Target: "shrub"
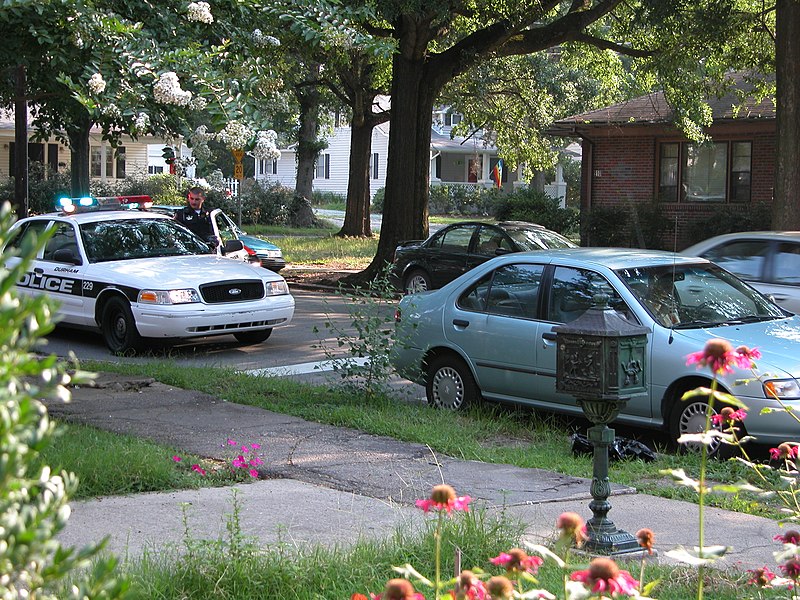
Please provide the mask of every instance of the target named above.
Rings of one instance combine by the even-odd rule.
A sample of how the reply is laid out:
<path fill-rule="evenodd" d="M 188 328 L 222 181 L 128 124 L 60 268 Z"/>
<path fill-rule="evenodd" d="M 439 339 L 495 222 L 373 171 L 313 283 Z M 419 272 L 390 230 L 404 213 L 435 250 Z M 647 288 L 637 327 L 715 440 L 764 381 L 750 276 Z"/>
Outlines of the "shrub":
<path fill-rule="evenodd" d="M 544 193 L 531 188 L 521 188 L 512 194 L 498 197 L 495 201 L 494 208 L 494 215 L 497 220 L 518 220 L 538 223 L 549 229 L 564 234 L 574 233 L 578 225 L 579 214 L 577 210 L 570 208 L 561 208 L 559 200 L 551 197 Z"/>
<path fill-rule="evenodd" d="M 619 207 L 594 206 L 584 215 L 581 221 L 581 239 L 589 246 L 614 247 L 630 247 L 630 233 L 628 227 L 620 225 L 627 223 L 629 215 L 626 209 Z"/>
<path fill-rule="evenodd" d="M 278 183 L 261 183 L 254 180 L 244 180 L 241 185 L 239 198 L 225 195 L 224 192 L 214 193 L 207 197 L 208 207 L 221 208 L 230 215 L 238 215 L 240 200 L 242 215 L 242 224 L 285 225 L 288 221 L 288 211 L 293 201 L 293 190 L 285 187 Z"/>
<path fill-rule="evenodd" d="M 124 195 L 149 195 L 155 204 L 166 204 L 171 205 L 182 204 L 185 198 L 178 186 L 178 182 L 176 177 L 167 173 L 149 175 L 142 171 L 131 174 L 117 184 L 118 193 Z"/>
<path fill-rule="evenodd" d="M 54 211 L 56 198 L 70 195 L 71 184 L 69 171 L 55 171 L 40 163 L 34 163 L 30 166 L 28 181 L 28 201 L 30 214 L 41 214 Z M 0 185 L 0 202 L 6 201 L 13 202 L 15 182 L 13 176 Z"/>
<path fill-rule="evenodd" d="M 377 190 L 374 195 L 371 201 L 371 207 L 370 209 L 372 213 L 383 214 L 383 209 L 385 194 L 385 188 L 382 187 Z"/>
<path fill-rule="evenodd" d="M 68 497 L 76 489 L 77 479 L 70 473 L 52 474 L 49 467 L 34 468 L 36 459 L 52 438 L 55 428 L 39 398 L 70 398 L 65 386 L 71 380 L 55 356 L 39 357 L 36 353 L 44 336 L 52 330 L 52 301 L 43 295 L 36 297 L 17 294 L 15 284 L 29 268 L 33 257 L 46 240 L 46 236 L 18 252 L 4 251 L 3 262 L 7 267 L 0 276 L 0 316 L 4 325 L 0 332 L 3 354 L 0 378 L 0 412 L 3 416 L 3 424 L 0 428 L 0 445 L 4 449 L 0 473 L 0 563 L 3 567 L 0 579 L 0 598 L 119 598 L 127 590 L 128 583 L 114 579 L 115 558 L 98 561 L 89 571 L 78 573 L 74 569 L 86 569 L 102 548 L 102 544 L 76 551 L 62 548 L 55 537 L 64 527 L 69 516 Z M 0 209 L 0 247 L 7 241 L 13 218 L 11 206 L 5 202 Z M 14 265 L 8 260 L 14 254 L 22 260 Z M 71 579 L 68 589 L 61 589 L 66 578 Z"/>
<path fill-rule="evenodd" d="M 347 198 L 343 195 L 335 192 L 327 191 L 313 191 L 311 201 L 312 206 L 316 206 L 336 204 L 337 205 L 345 204 Z"/>
<path fill-rule="evenodd" d="M 763 202 L 750 205 L 736 205 L 720 206 L 706 219 L 693 223 L 689 229 L 690 244 L 721 234 L 741 231 L 758 230 L 771 230 L 771 208 Z"/>
<path fill-rule="evenodd" d="M 464 186 L 435 185 L 430 187 L 429 198 L 429 214 L 444 215 L 485 216 L 492 214 L 494 205 L 501 192 L 495 188 L 487 189 L 478 188 L 474 190 Z"/>

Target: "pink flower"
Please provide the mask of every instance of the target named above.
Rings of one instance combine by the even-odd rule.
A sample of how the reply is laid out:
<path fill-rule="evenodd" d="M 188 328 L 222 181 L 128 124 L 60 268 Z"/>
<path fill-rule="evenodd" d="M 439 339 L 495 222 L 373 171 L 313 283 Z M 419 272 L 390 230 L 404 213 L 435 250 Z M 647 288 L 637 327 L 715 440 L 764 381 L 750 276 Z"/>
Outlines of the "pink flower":
<path fill-rule="evenodd" d="M 247 463 L 243 456 L 241 455 L 238 456 L 232 460 L 232 466 L 236 468 L 241 468 L 246 467 Z"/>
<path fill-rule="evenodd" d="M 735 410 L 730 407 L 724 407 L 719 414 L 711 415 L 711 422 L 715 425 L 731 424 L 738 421 L 743 421 L 747 416 L 746 410 L 742 409 Z"/>
<path fill-rule="evenodd" d="M 768 567 L 764 566 L 764 567 L 746 571 L 751 574 L 751 578 L 747 582 L 760 587 L 769 587 L 770 583 L 776 576 Z"/>
<path fill-rule="evenodd" d="M 715 338 L 707 341 L 703 350 L 687 355 L 686 365 L 696 364 L 700 367 L 710 367 L 714 374 L 725 374 L 733 372 L 733 366 L 736 362 L 738 356 L 733 349 L 732 345 L 725 339 Z"/>
<path fill-rule="evenodd" d="M 256 443 L 252 443 L 251 445 L 251 449 L 256 450 L 260 449 L 261 448 L 260 444 Z"/>
<path fill-rule="evenodd" d="M 172 458 L 173 461 L 176 462 L 181 462 L 182 458 L 180 456 L 174 455 Z"/>
<path fill-rule="evenodd" d="M 254 467 L 263 464 L 263 461 L 257 457 L 254 457 L 249 461 L 249 465 Z"/>
<path fill-rule="evenodd" d="M 783 535 L 779 534 L 773 537 L 773 540 L 781 542 L 785 544 L 789 544 L 800 545 L 800 532 L 793 530 L 789 530 Z"/>
<path fill-rule="evenodd" d="M 793 459 L 798 457 L 798 446 L 785 442 L 780 444 L 777 448 L 771 448 L 769 451 L 772 459 Z"/>
<path fill-rule="evenodd" d="M 794 557 L 788 559 L 786 563 L 780 566 L 780 568 L 786 576 L 796 581 L 800 576 L 800 558 Z"/>
<path fill-rule="evenodd" d="M 532 573 L 536 573 L 540 565 L 543 564 L 543 559 L 536 556 L 529 556 L 521 549 L 515 548 L 506 553 L 502 553 L 496 557 L 491 559 L 492 564 L 499 566 L 504 566 L 508 572 L 517 571 L 526 571 Z"/>
<path fill-rule="evenodd" d="M 229 445 L 233 446 L 238 445 L 236 441 L 231 439 L 227 439 L 227 445 Z"/>
<path fill-rule="evenodd" d="M 463 570 L 457 579 L 454 591 L 454 597 L 459 600 L 490 600 L 487 590 L 483 581 L 479 580 L 470 570 Z"/>
<path fill-rule="evenodd" d="M 612 595 L 618 594 L 631 595 L 638 594 L 638 583 L 627 571 L 619 569 L 615 562 L 611 558 L 600 557 L 591 561 L 589 569 L 572 573 L 570 577 L 574 581 L 579 581 L 583 583 L 593 592 Z"/>
<path fill-rule="evenodd" d="M 257 478 L 258 476 L 258 471 L 255 469 L 250 469 L 248 472 L 251 477 L 253 478 Z"/>
<path fill-rule="evenodd" d="M 735 351 L 737 356 L 736 360 L 739 367 L 743 369 L 754 368 L 755 366 L 754 361 L 761 358 L 761 352 L 756 348 L 751 349 L 746 346 L 738 346 Z"/>
<path fill-rule="evenodd" d="M 249 452 L 249 447 L 245 445 L 243 445 L 241 446 L 241 450 L 244 454 L 245 453 Z"/>
<path fill-rule="evenodd" d="M 197 464 L 193 464 L 191 467 L 191 470 L 196 472 L 203 476 L 207 475 L 206 474 L 206 471 L 201 467 Z"/>
<path fill-rule="evenodd" d="M 431 497 L 427 499 L 420 499 L 416 500 L 416 506 L 421 509 L 426 513 L 433 509 L 441 511 L 444 510 L 449 514 L 454 510 L 459 511 L 468 511 L 468 505 L 471 500 L 469 496 L 456 497 L 455 491 L 450 485 L 435 485 L 432 491 Z"/>

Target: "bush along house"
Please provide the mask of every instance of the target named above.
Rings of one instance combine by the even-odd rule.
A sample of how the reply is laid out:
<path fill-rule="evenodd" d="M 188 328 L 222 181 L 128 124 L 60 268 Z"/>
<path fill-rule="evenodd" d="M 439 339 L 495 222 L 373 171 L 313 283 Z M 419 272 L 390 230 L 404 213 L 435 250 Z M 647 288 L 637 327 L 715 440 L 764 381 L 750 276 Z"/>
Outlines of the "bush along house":
<path fill-rule="evenodd" d="M 741 76 L 735 76 L 729 95 L 707 100 L 712 111 L 713 124 L 705 130 L 710 137 L 709 143 L 697 144 L 689 141 L 673 123 L 675 115 L 660 91 L 621 103 L 556 121 L 547 132 L 551 135 L 580 138 L 582 145 L 581 212 L 581 241 L 583 245 L 643 247 L 680 250 L 699 240 L 728 231 L 770 228 L 770 208 L 773 196 L 776 133 L 775 106 L 772 98 L 759 99 L 748 95 L 748 85 Z"/>

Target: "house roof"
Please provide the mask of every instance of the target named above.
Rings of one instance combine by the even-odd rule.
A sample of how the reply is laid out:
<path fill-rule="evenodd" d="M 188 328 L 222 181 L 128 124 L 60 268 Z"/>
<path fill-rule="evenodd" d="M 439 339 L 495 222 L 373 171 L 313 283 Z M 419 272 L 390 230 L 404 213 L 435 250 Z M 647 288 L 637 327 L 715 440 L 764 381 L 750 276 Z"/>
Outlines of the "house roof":
<path fill-rule="evenodd" d="M 459 137 L 451 138 L 449 133 L 440 133 L 433 129 L 431 133 L 431 150 L 440 152 L 469 154 L 473 154 L 477 152 L 488 152 L 496 155 L 497 150 L 496 146 L 490 142 L 476 135 L 468 139 L 463 137 Z"/>
<path fill-rule="evenodd" d="M 662 90 L 599 109 L 568 117 L 554 122 L 546 133 L 553 135 L 568 135 L 587 129 L 609 126 L 622 127 L 630 126 L 673 123 L 675 115 Z M 751 121 L 771 119 L 775 119 L 776 111 L 773 99 L 769 97 L 761 99 L 749 94 L 754 88 L 740 75 L 736 75 L 731 78 L 733 85 L 730 91 L 723 96 L 707 99 L 714 123 Z M 748 94 L 743 101 L 740 96 L 743 93 Z"/>

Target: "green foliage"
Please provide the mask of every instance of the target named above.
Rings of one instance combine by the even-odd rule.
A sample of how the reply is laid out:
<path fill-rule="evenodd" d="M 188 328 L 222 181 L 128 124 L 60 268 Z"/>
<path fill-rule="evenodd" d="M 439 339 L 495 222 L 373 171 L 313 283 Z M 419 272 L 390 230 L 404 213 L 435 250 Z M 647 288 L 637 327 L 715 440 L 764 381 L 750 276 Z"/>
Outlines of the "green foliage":
<path fill-rule="evenodd" d="M 705 219 L 697 221 L 690 226 L 689 245 L 716 235 L 742 231 L 771 230 L 771 209 L 766 203 L 749 203 L 740 205 L 734 204 L 719 207 Z"/>
<path fill-rule="evenodd" d="M 269 225 L 286 225 L 289 218 L 289 209 L 292 203 L 294 194 L 292 190 L 283 186 L 279 183 L 262 184 L 253 180 L 245 180 L 242 184 L 239 197 L 227 196 L 220 193 L 207 198 L 208 207 L 221 208 L 229 215 L 234 217 L 238 214 L 240 201 L 241 205 L 242 224 Z"/>
<path fill-rule="evenodd" d="M 166 204 L 175 205 L 184 203 L 185 196 L 178 187 L 176 176 L 166 173 L 151 175 L 144 172 L 130 174 L 118 183 L 117 190 L 120 195 L 149 195 L 155 204 Z"/>
<path fill-rule="evenodd" d="M 29 169 L 28 178 L 28 193 L 29 213 L 34 214 L 40 214 L 51 212 L 55 209 L 55 202 L 57 198 L 70 195 L 70 176 L 68 171 L 53 171 L 49 166 L 38 163 L 32 163 Z M 14 178 L 10 177 L 0 185 L 0 202 L 6 201 L 12 202 L 14 195 Z"/>
<path fill-rule="evenodd" d="M 311 201 L 312 206 L 333 205 L 342 205 L 346 203 L 346 197 L 339 193 L 328 191 L 314 191 Z"/>
<path fill-rule="evenodd" d="M 103 544 L 76 551 L 62 548 L 54 536 L 64 528 L 69 515 L 68 498 L 78 485 L 75 477 L 67 472 L 54 476 L 46 466 L 31 474 L 31 464 L 50 442 L 54 427 L 40 398 L 69 399 L 69 392 L 65 386 L 71 379 L 55 356 L 39 358 L 35 351 L 41 338 L 53 329 L 51 302 L 43 295 L 35 297 L 17 295 L 15 284 L 30 266 L 31 259 L 46 240 L 46 236 L 35 242 L 27 243 L 18 254 L 8 251 L 3 254 L 3 265 L 9 265 L 8 259 L 15 255 L 22 259 L 16 265 L 0 269 L 0 344 L 3 348 L 3 368 L 0 372 L 0 447 L 4 448 L 0 474 L 0 567 L 0 596 L 7 598 L 29 597 L 45 599 L 119 598 L 126 591 L 128 583 L 114 578 L 115 558 L 96 561 L 91 571 L 78 575 L 67 590 L 56 590 L 61 581 L 76 574 L 74 570 L 89 567 Z M 8 240 L 13 217 L 10 205 L 5 202 L 0 209 L 0 247 Z M 79 381 L 82 374 L 78 373 L 73 377 Z"/>
<path fill-rule="evenodd" d="M 546 194 L 530 188 L 520 188 L 512 194 L 505 196 L 500 196 L 495 203 L 495 217 L 498 221 L 507 220 L 517 220 L 538 223 L 551 230 L 564 234 L 574 233 L 577 228 L 579 216 L 578 211 L 572 208 L 562 208 L 558 199 L 552 198 Z"/>
<path fill-rule="evenodd" d="M 385 195 L 385 188 L 381 186 L 375 193 L 371 201 L 371 213 L 382 214 L 383 212 L 383 207 Z"/>
<path fill-rule="evenodd" d="M 441 215 L 488 216 L 494 212 L 493 208 L 495 203 L 501 196 L 502 192 L 496 188 L 480 188 L 470 189 L 464 186 L 431 185 L 429 196 L 429 214 Z"/>
<path fill-rule="evenodd" d="M 582 215 L 581 226 L 581 238 L 587 246 L 614 247 L 627 247 L 631 246 L 630 230 L 621 224 L 628 223 L 630 214 L 627 209 L 617 206 L 610 207 L 600 206 L 593 206 L 588 212 Z"/>
<path fill-rule="evenodd" d="M 398 339 L 394 317 L 396 291 L 389 278 L 390 265 L 388 265 L 364 288 L 343 290 L 337 293 L 346 302 L 349 315 L 346 329 L 327 313 L 323 325 L 327 332 L 326 338 L 334 337 L 336 341 L 333 348 L 322 340 L 319 346 L 333 365 L 335 370 L 340 376 L 345 387 L 363 393 L 369 400 L 386 392 L 389 379 L 393 376 L 394 370 L 390 362 L 390 353 L 393 346 L 403 342 Z M 319 328 L 314 326 L 315 333 L 319 333 Z M 343 348 L 346 356 L 340 355 Z"/>

